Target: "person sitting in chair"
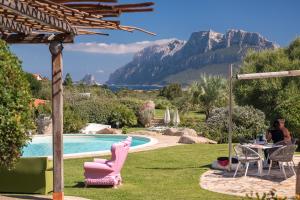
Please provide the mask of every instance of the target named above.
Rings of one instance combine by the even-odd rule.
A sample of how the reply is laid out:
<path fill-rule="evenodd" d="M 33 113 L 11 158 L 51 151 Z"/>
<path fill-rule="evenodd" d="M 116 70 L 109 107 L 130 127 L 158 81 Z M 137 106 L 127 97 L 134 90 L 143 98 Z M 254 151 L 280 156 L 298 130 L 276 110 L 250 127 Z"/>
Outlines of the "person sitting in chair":
<path fill-rule="evenodd" d="M 269 142 L 272 140 L 274 144 L 278 144 L 279 143 L 283 145 L 291 144 L 291 135 L 289 131 L 285 126 L 285 120 L 283 119 L 278 119 L 274 121 L 273 125 L 273 129 L 268 131 L 266 137 L 267 141 Z"/>

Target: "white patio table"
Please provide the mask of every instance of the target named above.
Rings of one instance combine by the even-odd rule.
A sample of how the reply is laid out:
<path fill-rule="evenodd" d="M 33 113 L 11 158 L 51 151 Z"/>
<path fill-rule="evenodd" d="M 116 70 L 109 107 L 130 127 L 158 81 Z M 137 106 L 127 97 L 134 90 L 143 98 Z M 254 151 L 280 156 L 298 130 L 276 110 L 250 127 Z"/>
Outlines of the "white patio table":
<path fill-rule="evenodd" d="M 261 144 L 254 143 L 252 144 L 244 144 L 243 146 L 249 147 L 249 148 L 257 150 L 258 154 L 260 155 L 263 160 L 263 163 L 264 167 L 269 165 L 268 164 L 267 159 L 265 159 L 265 156 L 263 151 L 267 149 L 278 148 L 282 147 L 284 145 L 276 145 L 271 143 Z"/>

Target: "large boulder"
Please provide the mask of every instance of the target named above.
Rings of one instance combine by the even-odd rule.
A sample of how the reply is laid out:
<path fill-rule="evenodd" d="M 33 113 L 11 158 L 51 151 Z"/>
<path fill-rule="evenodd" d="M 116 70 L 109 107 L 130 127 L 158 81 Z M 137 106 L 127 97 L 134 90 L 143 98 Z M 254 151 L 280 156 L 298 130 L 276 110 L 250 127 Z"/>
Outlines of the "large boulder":
<path fill-rule="evenodd" d="M 182 135 L 179 140 L 178 143 L 188 144 L 192 144 L 196 143 L 201 144 L 217 144 L 217 142 L 206 138 L 204 137 L 198 136 L 194 137 L 196 136 Z"/>
<path fill-rule="evenodd" d="M 96 132 L 96 134 L 122 134 L 122 130 L 118 129 L 110 128 L 105 128 L 101 130 Z"/>
<path fill-rule="evenodd" d="M 164 135 L 175 136 L 181 136 L 186 135 L 190 136 L 197 137 L 197 133 L 194 129 L 186 128 L 170 128 L 166 129 L 163 133 Z"/>

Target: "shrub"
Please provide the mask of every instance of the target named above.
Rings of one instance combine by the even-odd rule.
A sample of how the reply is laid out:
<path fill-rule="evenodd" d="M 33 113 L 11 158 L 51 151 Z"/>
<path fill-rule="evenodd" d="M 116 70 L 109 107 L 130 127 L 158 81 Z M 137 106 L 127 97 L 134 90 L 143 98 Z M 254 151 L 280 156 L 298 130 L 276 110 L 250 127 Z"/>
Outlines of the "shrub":
<path fill-rule="evenodd" d="M 161 96 L 165 97 L 170 100 L 172 100 L 178 97 L 181 97 L 183 94 L 182 90 L 181 85 L 176 83 L 172 83 L 167 86 L 163 87 L 160 91 L 159 96 Z"/>
<path fill-rule="evenodd" d="M 80 129 L 81 129 L 86 125 L 87 121 L 87 120 L 81 117 L 80 113 L 78 113 L 78 110 L 76 110 L 69 106 L 64 106 L 64 124 L 63 129 L 64 133 L 78 133 Z"/>
<path fill-rule="evenodd" d="M 115 127 L 119 127 L 130 126 L 135 126 L 137 123 L 137 118 L 134 112 L 130 109 L 124 105 L 119 105 L 114 107 L 109 118 L 109 124 Z"/>
<path fill-rule="evenodd" d="M 124 98 L 125 99 L 120 99 L 119 102 L 124 105 L 130 109 L 134 111 L 135 115 L 138 116 L 139 110 L 142 105 L 143 105 L 143 101 L 138 99 L 134 99 Z"/>
<path fill-rule="evenodd" d="M 164 98 L 158 98 L 154 100 L 155 104 L 155 108 L 158 109 L 164 109 L 173 107 L 172 103 L 168 100 Z"/>
<path fill-rule="evenodd" d="M 11 53 L 8 46 L 2 41 L 0 41 L 0 166 L 7 168 L 12 168 L 22 154 L 22 149 L 30 139 L 26 132 L 34 127 L 31 104 L 30 87 L 25 75 L 21 67 L 21 63 L 16 56 Z"/>
<path fill-rule="evenodd" d="M 253 139 L 256 135 L 258 133 L 266 129 L 265 120 L 265 116 L 263 112 L 250 106 L 241 107 L 236 105 L 233 110 L 233 114 L 232 118 L 233 124 L 233 142 L 238 142 L 238 137 L 243 137 L 247 139 Z M 207 130 L 205 134 L 208 137 L 221 143 L 227 142 L 228 132 L 228 108 L 218 108 L 213 110 L 210 116 L 206 122 Z"/>
<path fill-rule="evenodd" d="M 151 122 L 154 117 L 155 111 L 155 105 L 153 101 L 146 101 L 141 107 L 139 111 L 139 121 L 143 126 L 147 127 L 151 126 Z"/>
<path fill-rule="evenodd" d="M 147 127 L 151 126 L 151 122 L 154 117 L 154 110 L 147 109 L 145 110 L 141 110 L 139 116 L 139 121 L 143 126 Z"/>

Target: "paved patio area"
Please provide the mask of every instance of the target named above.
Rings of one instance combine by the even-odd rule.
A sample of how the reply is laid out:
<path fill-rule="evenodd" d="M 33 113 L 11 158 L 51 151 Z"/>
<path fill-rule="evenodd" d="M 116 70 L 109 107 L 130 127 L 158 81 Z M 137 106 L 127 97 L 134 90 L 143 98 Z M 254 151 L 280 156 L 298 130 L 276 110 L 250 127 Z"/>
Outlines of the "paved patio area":
<path fill-rule="evenodd" d="M 257 176 L 257 168 L 250 169 L 247 176 L 245 177 L 242 170 L 234 179 L 233 176 L 234 172 L 230 172 L 217 170 L 210 170 L 204 173 L 200 178 L 200 186 L 204 189 L 216 192 L 221 193 L 239 196 L 243 196 L 250 195 L 252 192 L 254 195 L 257 193 L 261 195 L 269 192 L 274 189 L 276 190 L 278 195 L 287 197 L 292 198 L 295 194 L 295 188 L 296 178 L 290 170 L 286 166 L 287 179 L 285 179 L 283 173 L 278 169 L 272 169 L 270 176 L 267 175 L 268 170 L 264 170 L 262 177 Z M 300 156 L 295 156 L 295 163 L 298 163 L 300 160 Z"/>

